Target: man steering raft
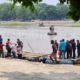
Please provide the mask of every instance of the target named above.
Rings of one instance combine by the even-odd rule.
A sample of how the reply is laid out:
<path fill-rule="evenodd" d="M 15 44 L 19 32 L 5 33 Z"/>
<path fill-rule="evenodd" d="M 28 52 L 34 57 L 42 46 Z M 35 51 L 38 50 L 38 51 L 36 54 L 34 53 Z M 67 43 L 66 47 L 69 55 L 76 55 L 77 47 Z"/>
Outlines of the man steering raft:
<path fill-rule="evenodd" d="M 44 23 L 42 22 L 43 23 L 39 23 L 39 28 L 40 26 L 44 27 Z"/>
<path fill-rule="evenodd" d="M 50 30 L 50 32 L 54 32 L 54 26 L 53 25 L 49 28 Z"/>

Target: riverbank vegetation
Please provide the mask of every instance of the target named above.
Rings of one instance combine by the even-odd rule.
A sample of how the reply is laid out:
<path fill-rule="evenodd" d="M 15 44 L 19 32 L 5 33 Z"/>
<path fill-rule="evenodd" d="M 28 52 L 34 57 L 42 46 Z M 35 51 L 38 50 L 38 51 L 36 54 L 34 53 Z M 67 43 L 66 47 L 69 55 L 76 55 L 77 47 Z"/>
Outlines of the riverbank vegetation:
<path fill-rule="evenodd" d="M 0 25 L 1 26 L 29 26 L 33 24 L 25 23 L 3 23 L 1 24 Z"/>
<path fill-rule="evenodd" d="M 73 25 L 70 27 L 80 27 L 80 25 Z"/>
<path fill-rule="evenodd" d="M 26 10 L 26 8 L 23 8 L 19 6 L 15 6 L 13 10 L 11 10 L 12 4 L 10 3 L 2 3 L 4 4 L 0 4 L 0 20 L 3 21 L 1 20 L 6 21 L 15 20 L 24 21 L 28 21 L 29 22 L 31 20 L 37 20 L 35 19 L 44 20 L 64 20 L 68 19 L 66 16 L 66 14 L 69 10 L 68 5 L 64 5 L 58 4 L 56 6 L 52 5 L 48 5 L 44 3 L 37 4 L 35 5 L 36 11 L 33 13 L 31 12 L 29 6 Z"/>
<path fill-rule="evenodd" d="M 65 3 L 69 5 L 69 13 L 68 11 L 67 16 L 75 21 L 79 21 L 80 19 L 80 0 L 75 0 L 77 1 L 73 0 L 59 0 L 61 4 L 64 4 Z M 37 4 L 43 0 L 15 0 L 17 1 L 13 0 L 9 0 L 9 1 L 13 1 L 13 5 L 12 8 L 14 8 L 14 5 L 18 3 L 22 4 L 20 5 L 27 7 L 25 8 L 30 7 L 31 12 L 32 11 L 35 11 L 35 6 L 36 2 Z M 66 10 L 65 9 L 65 11 L 66 11 Z"/>

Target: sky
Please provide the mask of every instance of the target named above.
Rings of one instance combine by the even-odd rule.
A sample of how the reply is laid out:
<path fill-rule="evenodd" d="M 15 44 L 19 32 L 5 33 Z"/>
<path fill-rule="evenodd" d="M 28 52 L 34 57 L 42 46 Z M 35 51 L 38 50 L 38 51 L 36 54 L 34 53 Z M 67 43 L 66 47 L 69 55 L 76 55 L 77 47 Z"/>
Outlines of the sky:
<path fill-rule="evenodd" d="M 44 0 L 41 2 L 46 3 L 50 5 L 55 5 L 60 2 L 58 1 L 60 0 Z M 1 5 L 1 3 L 10 2 L 7 0 L 1 0 L 0 3 Z"/>

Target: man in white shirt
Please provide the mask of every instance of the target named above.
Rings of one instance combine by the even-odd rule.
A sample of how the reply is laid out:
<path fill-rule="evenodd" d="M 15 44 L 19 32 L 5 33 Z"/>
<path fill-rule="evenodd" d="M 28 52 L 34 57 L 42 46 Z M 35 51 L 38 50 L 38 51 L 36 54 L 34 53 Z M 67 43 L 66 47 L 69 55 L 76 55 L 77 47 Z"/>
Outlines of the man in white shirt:
<path fill-rule="evenodd" d="M 16 58 L 16 56 L 17 44 L 12 44 L 12 53 L 14 58 Z"/>

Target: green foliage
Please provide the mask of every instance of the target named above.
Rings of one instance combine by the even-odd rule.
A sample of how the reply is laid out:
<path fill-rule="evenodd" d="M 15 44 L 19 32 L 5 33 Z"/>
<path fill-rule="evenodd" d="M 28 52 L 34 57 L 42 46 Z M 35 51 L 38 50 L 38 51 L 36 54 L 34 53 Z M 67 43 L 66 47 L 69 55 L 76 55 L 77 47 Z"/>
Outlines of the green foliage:
<path fill-rule="evenodd" d="M 33 24 L 21 23 L 2 23 L 4 24 L 0 24 L 0 26 L 29 26 Z"/>
<path fill-rule="evenodd" d="M 58 20 L 67 19 L 66 14 L 69 10 L 69 9 L 67 5 L 62 5 L 60 4 L 56 6 L 50 5 L 45 4 L 45 3 L 36 4 L 35 6 L 36 10 L 34 13 L 31 12 L 29 6 L 27 9 L 23 7 L 23 8 L 19 6 L 16 6 L 16 4 L 13 10 L 11 10 L 12 4 L 8 3 L 3 3 L 5 4 L 0 4 L 0 20 L 19 20 L 26 21 L 35 19 L 48 20 Z"/>
<path fill-rule="evenodd" d="M 59 0 L 60 2 L 60 3 L 64 4 L 65 3 L 69 4 L 69 8 L 70 10 L 67 14 L 68 17 L 76 21 L 78 21 L 80 18 L 80 3 L 79 5 L 80 1 L 80 0 Z M 43 0 L 8 0 L 10 1 L 14 2 L 13 3 L 12 9 L 16 3 L 20 3 L 21 5 L 26 7 L 30 7 L 31 11 L 35 11 L 35 6 L 34 6 L 37 2 L 37 4 Z"/>
<path fill-rule="evenodd" d="M 67 14 L 68 17 L 76 21 L 78 21 L 80 18 L 80 0 L 60 0 L 60 1 L 63 5 L 65 1 L 66 2 L 69 4 L 69 8 L 70 10 Z"/>
<path fill-rule="evenodd" d="M 26 7 L 30 7 L 30 8 L 33 12 L 35 9 L 35 8 L 34 4 L 38 3 L 37 4 L 43 0 L 8 0 L 13 2 L 13 4 L 12 8 L 14 8 L 14 6 L 16 3 L 20 3 L 22 6 L 28 8 Z"/>

